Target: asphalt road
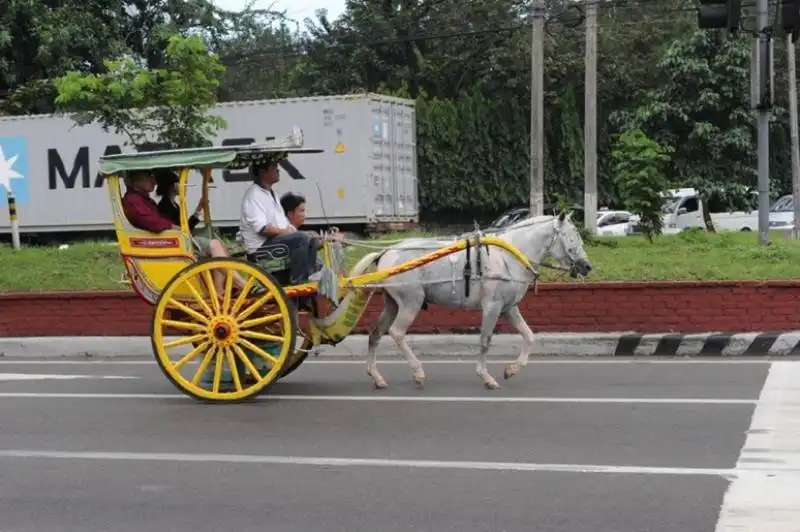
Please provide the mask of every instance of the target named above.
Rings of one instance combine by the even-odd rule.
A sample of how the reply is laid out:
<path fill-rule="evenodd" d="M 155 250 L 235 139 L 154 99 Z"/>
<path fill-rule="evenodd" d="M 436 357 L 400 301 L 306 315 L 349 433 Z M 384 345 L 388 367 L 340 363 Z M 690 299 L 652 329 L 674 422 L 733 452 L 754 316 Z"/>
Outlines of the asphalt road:
<path fill-rule="evenodd" d="M 417 390 L 404 363 L 381 362 L 390 389 L 374 391 L 362 362 L 329 360 L 310 362 L 256 403 L 235 405 L 204 405 L 181 396 L 151 360 L 69 363 L 0 361 L 0 532 L 93 532 L 234 531 L 241 532 L 414 531 L 705 532 L 732 530 L 744 506 L 769 503 L 786 506 L 782 528 L 759 527 L 759 532 L 800 531 L 799 468 L 787 449 L 797 450 L 795 436 L 782 436 L 770 427 L 799 426 L 784 405 L 796 402 L 800 389 L 770 395 L 769 405 L 783 403 L 782 415 L 770 414 L 756 431 L 752 426 L 768 387 L 764 382 L 794 382 L 800 364 L 732 361 L 696 362 L 535 361 L 496 393 L 484 390 L 471 362 L 426 359 L 427 389 Z M 758 469 L 752 478 L 743 476 L 750 434 L 766 432 L 782 445 L 783 463 L 771 459 L 768 442 L 758 441 Z M 757 484 L 767 478 L 796 486 L 779 498 L 776 487 Z M 502 375 L 502 363 L 489 366 L 497 377 Z"/>

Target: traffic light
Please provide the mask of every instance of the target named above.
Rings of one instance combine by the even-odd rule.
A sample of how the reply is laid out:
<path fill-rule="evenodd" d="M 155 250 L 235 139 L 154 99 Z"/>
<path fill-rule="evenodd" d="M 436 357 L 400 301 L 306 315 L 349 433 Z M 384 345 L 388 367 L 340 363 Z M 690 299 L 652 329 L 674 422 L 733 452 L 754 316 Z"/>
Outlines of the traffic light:
<path fill-rule="evenodd" d="M 701 29 L 725 29 L 734 34 L 739 28 L 741 18 L 742 4 L 742 0 L 700 0 L 700 6 L 698 10 L 698 24 Z M 785 0 L 794 3 L 799 0 Z"/>
<path fill-rule="evenodd" d="M 782 27 L 785 32 L 792 35 L 792 42 L 796 42 L 800 36 L 800 0 L 782 0 L 781 5 L 781 17 Z"/>

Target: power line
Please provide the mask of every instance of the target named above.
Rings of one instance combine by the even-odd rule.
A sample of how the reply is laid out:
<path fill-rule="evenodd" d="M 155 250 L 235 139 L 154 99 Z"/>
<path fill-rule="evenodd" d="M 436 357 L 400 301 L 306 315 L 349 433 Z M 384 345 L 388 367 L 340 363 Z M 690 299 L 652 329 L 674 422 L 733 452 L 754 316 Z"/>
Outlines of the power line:
<path fill-rule="evenodd" d="M 223 62 L 248 63 L 262 59 L 278 57 L 283 58 L 298 57 L 321 51 L 341 51 L 353 48 L 375 48 L 413 42 L 422 42 L 486 36 L 491 35 L 499 36 L 505 33 L 513 33 L 530 30 L 532 22 L 524 21 L 517 24 L 470 30 L 455 30 L 435 32 L 425 32 L 417 34 L 369 40 L 354 38 L 336 40 L 330 43 L 317 39 L 302 38 L 297 42 L 289 45 L 264 48 L 249 53 L 243 52 L 221 55 L 220 58 Z M 669 15 L 693 13 L 697 11 L 697 7 L 673 7 L 658 11 L 659 17 L 644 20 L 632 21 L 605 20 L 599 27 L 637 27 L 672 23 L 675 19 Z M 611 2 L 596 0 L 597 4 L 606 6 L 610 3 L 614 9 L 631 9 L 635 6 L 643 6 L 664 5 L 662 0 L 632 0 L 623 4 L 621 0 Z M 581 25 L 567 24 L 555 17 L 551 17 L 546 26 L 561 25 L 568 29 L 575 29 Z M 743 1 L 743 7 L 747 7 L 749 3 Z"/>

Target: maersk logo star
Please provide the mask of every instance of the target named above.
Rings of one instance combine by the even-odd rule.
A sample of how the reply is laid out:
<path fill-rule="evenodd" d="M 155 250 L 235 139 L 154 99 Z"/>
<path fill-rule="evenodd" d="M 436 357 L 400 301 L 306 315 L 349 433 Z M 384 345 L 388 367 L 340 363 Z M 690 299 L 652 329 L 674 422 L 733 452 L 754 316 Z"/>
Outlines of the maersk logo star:
<path fill-rule="evenodd" d="M 15 170 L 14 166 L 18 158 L 18 154 L 12 155 L 10 157 L 6 157 L 2 144 L 0 146 L 0 188 L 4 188 L 6 194 L 12 191 L 11 184 L 11 179 L 22 179 L 25 177 Z"/>
<path fill-rule="evenodd" d="M 25 137 L 0 137 L 0 208 L 6 206 L 9 195 L 13 192 L 17 205 L 23 206 L 28 204 L 30 199 L 28 149 Z M 0 216 L 0 221 L 4 217 Z"/>

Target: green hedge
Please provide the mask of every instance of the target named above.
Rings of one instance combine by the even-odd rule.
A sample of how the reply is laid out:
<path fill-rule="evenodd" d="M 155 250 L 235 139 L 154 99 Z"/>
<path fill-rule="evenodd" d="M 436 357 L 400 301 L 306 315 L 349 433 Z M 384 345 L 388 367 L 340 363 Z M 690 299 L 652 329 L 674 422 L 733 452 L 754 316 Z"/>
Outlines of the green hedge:
<path fill-rule="evenodd" d="M 417 132 L 419 151 L 419 188 L 421 212 L 424 219 L 461 221 L 486 218 L 506 209 L 527 204 L 529 196 L 529 111 L 522 105 L 514 101 L 490 100 L 477 92 L 454 100 L 427 99 L 423 97 L 417 98 Z"/>

